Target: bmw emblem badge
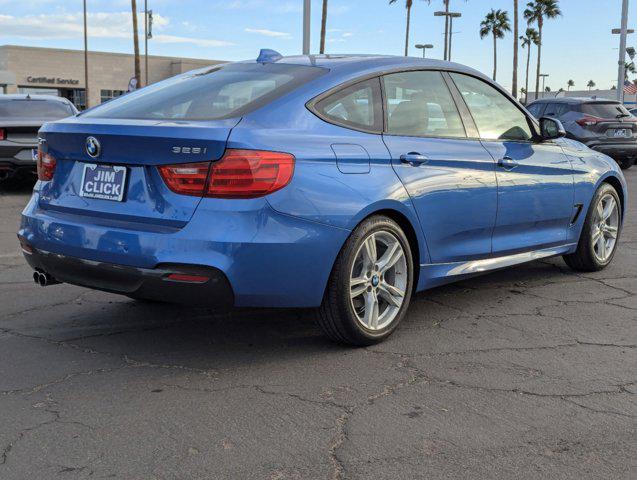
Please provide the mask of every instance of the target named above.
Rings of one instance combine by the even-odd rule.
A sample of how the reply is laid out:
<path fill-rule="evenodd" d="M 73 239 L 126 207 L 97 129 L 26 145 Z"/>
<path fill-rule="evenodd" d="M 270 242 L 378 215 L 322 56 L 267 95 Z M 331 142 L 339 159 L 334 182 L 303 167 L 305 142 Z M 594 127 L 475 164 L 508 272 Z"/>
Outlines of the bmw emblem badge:
<path fill-rule="evenodd" d="M 97 158 L 100 154 L 101 150 L 101 146 L 99 142 L 95 137 L 89 136 L 86 140 L 86 151 L 89 156 L 93 158 Z"/>

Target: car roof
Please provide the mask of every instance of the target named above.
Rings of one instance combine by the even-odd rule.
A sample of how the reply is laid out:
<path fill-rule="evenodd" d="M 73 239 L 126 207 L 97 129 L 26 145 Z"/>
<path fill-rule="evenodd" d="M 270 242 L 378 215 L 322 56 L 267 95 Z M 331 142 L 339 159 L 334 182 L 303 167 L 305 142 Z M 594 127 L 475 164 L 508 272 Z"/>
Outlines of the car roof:
<path fill-rule="evenodd" d="M 49 101 L 53 101 L 66 104 L 71 103 L 67 98 L 61 97 L 53 95 L 29 94 L 0 94 L 0 101 L 5 99 L 10 100 L 18 100 Z"/>
<path fill-rule="evenodd" d="M 412 68 L 416 67 L 425 68 L 437 68 L 450 69 L 472 73 L 478 73 L 469 67 L 460 64 L 434 59 L 424 59 L 416 57 L 412 57 L 384 55 L 348 54 L 346 55 L 317 55 L 284 57 L 279 63 L 311 65 L 337 70 L 355 68 L 372 68 L 376 67 L 380 70 L 398 68 Z"/>
<path fill-rule="evenodd" d="M 460 64 L 434 59 L 425 59 L 414 57 L 366 54 L 328 54 L 324 55 L 309 55 L 287 56 L 274 60 L 275 63 L 292 65 L 311 66 L 329 69 L 331 73 L 344 75 L 353 74 L 365 74 L 380 73 L 393 70 L 418 68 L 451 70 L 465 73 L 481 77 L 490 81 L 486 76 L 476 70 Z M 249 60 L 240 63 L 251 63 L 257 60 Z"/>
<path fill-rule="evenodd" d="M 594 103 L 620 103 L 615 100 L 603 98 L 583 97 L 562 97 L 558 98 L 546 98 L 535 100 L 530 104 L 543 103 L 566 103 L 571 104 Z"/>

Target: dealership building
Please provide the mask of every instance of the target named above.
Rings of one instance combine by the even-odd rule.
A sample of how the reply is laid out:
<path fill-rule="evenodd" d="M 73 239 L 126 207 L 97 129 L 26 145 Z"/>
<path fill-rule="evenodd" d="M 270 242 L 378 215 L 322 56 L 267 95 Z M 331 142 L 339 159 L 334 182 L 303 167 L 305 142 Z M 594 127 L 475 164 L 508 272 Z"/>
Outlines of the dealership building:
<path fill-rule="evenodd" d="M 68 98 L 80 109 L 86 108 L 84 64 L 84 50 L 73 50 L 5 45 L 0 47 L 0 93 L 50 94 Z M 134 55 L 126 54 L 88 51 L 89 88 L 89 105 L 93 106 L 120 95 L 125 92 L 134 73 Z M 214 60 L 154 56 L 148 55 L 148 84 L 153 83 L 187 71 L 220 63 Z M 144 56 L 141 55 L 141 81 L 144 85 L 146 77 Z"/>

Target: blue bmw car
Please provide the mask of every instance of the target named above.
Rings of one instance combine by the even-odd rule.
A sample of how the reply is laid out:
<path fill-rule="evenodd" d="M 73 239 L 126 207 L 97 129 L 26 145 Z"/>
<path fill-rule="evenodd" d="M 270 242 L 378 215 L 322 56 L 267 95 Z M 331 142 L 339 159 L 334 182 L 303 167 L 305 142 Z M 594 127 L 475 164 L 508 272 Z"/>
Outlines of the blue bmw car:
<path fill-rule="evenodd" d="M 46 124 L 39 132 L 38 181 L 22 216 L 18 239 L 40 285 L 64 282 L 143 299 L 180 302 L 189 305 L 252 307 L 317 307 L 319 324 L 334 341 L 364 346 L 388 338 L 404 316 L 413 293 L 482 273 L 538 259 L 561 255 L 574 270 L 595 271 L 609 265 L 617 247 L 626 201 L 626 182 L 615 161 L 565 137 L 560 122 L 550 118 L 535 119 L 500 87 L 472 68 L 440 61 L 386 56 L 283 56 L 264 50 L 256 61 L 225 64 L 190 72 L 142 89 L 68 119 Z"/>

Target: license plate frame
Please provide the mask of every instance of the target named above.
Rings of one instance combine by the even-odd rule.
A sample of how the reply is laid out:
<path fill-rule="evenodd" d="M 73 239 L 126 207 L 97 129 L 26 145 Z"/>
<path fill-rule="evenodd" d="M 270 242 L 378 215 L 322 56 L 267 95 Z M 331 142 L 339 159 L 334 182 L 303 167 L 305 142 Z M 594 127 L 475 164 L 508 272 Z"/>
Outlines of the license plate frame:
<path fill-rule="evenodd" d="M 122 166 L 87 163 L 83 165 L 83 171 L 79 194 L 81 197 L 95 199 L 120 202 L 124 201 L 125 188 L 128 175 L 128 171 L 126 167 Z"/>
<path fill-rule="evenodd" d="M 611 134 L 610 136 L 614 138 L 631 138 L 632 136 L 632 129 L 624 128 L 616 128 L 611 130 Z"/>

